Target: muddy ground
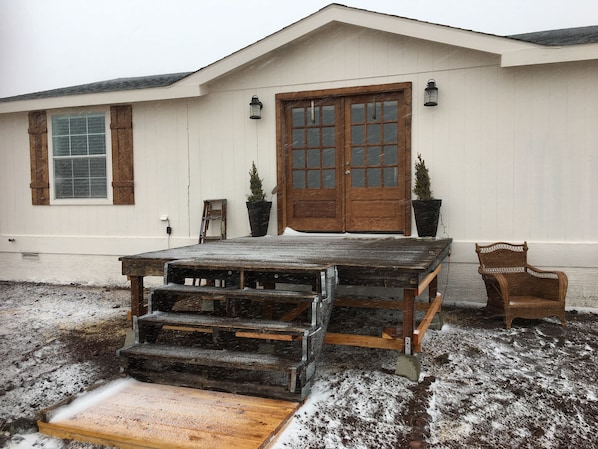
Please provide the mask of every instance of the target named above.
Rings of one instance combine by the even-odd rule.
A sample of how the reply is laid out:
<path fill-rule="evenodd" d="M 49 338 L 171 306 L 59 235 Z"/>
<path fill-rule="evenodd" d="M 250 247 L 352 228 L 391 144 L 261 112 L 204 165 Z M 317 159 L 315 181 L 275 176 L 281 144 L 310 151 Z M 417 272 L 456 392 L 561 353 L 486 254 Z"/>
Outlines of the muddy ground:
<path fill-rule="evenodd" d="M 556 320 L 515 320 L 512 330 L 506 331 L 500 319 L 486 317 L 481 308 L 450 305 L 450 297 L 443 309 L 443 329 L 429 331 L 424 340 L 420 382 L 412 382 L 394 374 L 397 352 L 325 345 L 312 393 L 273 446 L 277 449 L 357 448 L 361 449 L 410 448 L 598 448 L 598 385 L 598 315 L 591 311 L 567 311 L 568 326 L 563 329 Z M 36 433 L 36 412 L 119 374 L 115 351 L 123 345 L 127 329 L 128 289 L 0 282 L 0 448 L 98 449 L 104 446 L 54 439 Z M 354 310 L 343 309 L 334 314 L 331 326 L 364 330 L 394 323 L 400 318 L 392 312 L 359 314 Z"/>

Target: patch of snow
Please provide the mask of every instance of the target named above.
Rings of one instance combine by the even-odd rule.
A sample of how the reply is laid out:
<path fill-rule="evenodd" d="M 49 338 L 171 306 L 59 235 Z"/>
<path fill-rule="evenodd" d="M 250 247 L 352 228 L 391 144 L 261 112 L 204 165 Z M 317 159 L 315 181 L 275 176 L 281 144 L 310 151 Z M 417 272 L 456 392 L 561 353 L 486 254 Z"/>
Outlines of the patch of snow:
<path fill-rule="evenodd" d="M 137 382 L 134 379 L 125 378 L 121 379 L 118 379 L 102 386 L 86 392 L 78 397 L 69 404 L 63 407 L 57 409 L 48 415 L 49 422 L 56 422 L 66 420 L 104 400 L 117 394 L 131 384 Z"/>
<path fill-rule="evenodd" d="M 38 449 L 63 449 L 64 446 L 61 440 L 38 433 L 33 433 L 29 434 L 22 434 L 16 435 L 3 447 L 6 449 L 30 449 L 34 448 Z"/>

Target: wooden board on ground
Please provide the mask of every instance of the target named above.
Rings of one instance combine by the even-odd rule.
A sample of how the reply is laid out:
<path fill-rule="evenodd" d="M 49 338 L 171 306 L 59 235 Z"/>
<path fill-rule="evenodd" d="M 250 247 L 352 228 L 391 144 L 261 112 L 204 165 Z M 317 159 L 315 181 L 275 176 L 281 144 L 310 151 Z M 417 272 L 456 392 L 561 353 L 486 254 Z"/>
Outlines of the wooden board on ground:
<path fill-rule="evenodd" d="M 172 386 L 144 383 L 129 379 L 121 379 L 90 393 L 88 398 L 82 397 L 63 407 L 44 411 L 44 419 L 38 422 L 40 432 L 59 438 L 76 440 L 128 449 L 149 449 L 188 448 L 200 449 L 223 448 L 250 449 L 265 448 L 284 426 L 300 404 L 291 402 Z"/>

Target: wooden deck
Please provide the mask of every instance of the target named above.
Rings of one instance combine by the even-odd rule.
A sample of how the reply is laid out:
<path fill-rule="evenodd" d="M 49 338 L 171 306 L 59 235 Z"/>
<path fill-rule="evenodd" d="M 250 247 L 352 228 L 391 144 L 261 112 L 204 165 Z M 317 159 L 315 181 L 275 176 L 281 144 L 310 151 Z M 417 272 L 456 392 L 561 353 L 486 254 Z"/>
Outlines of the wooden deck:
<path fill-rule="evenodd" d="M 97 401 L 90 401 L 84 409 L 74 408 L 71 414 L 61 418 L 59 413 L 62 409 L 46 410 L 43 419 L 38 422 L 40 432 L 51 436 L 128 449 L 163 449 L 167 448 L 220 449 L 224 448 L 247 449 L 266 448 L 271 440 L 284 426 L 300 404 L 298 403 L 172 386 L 143 383 L 127 379 L 124 385 L 111 393 L 99 395 Z M 77 407 L 75 403 L 68 406 Z"/>
<path fill-rule="evenodd" d="M 143 280 L 145 276 L 163 276 L 166 262 L 187 261 L 196 265 L 202 264 L 213 269 L 241 266 L 254 271 L 263 268 L 272 272 L 275 283 L 275 268 L 287 272 L 313 266 L 334 266 L 338 271 L 338 281 L 340 285 L 390 287 L 403 289 L 402 297 L 396 299 L 394 308 L 403 310 L 403 324 L 401 334 L 394 340 L 371 336 L 363 337 L 340 334 L 335 335 L 329 334 L 326 341 L 330 343 L 401 350 L 407 353 L 421 350 L 421 341 L 434 315 L 440 308 L 442 296 L 437 294 L 437 278 L 442 262 L 450 252 L 452 239 L 409 238 L 377 235 L 368 237 L 338 236 L 275 236 L 239 238 L 201 245 L 194 245 L 122 257 L 122 272 L 131 279 L 131 311 L 133 316 L 143 315 L 147 312 L 143 290 Z M 427 314 L 417 328 L 415 324 L 416 298 L 428 288 Z M 347 306 L 383 308 L 389 302 L 377 302 L 374 298 L 370 307 L 367 299 L 357 300 L 336 297 Z"/>

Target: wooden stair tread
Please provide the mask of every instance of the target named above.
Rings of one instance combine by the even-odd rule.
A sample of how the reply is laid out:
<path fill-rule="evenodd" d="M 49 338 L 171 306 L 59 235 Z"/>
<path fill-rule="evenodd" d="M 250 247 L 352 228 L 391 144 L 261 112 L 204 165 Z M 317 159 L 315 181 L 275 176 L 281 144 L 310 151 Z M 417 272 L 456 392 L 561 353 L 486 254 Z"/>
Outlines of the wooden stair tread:
<path fill-rule="evenodd" d="M 152 294 L 172 293 L 196 296 L 202 299 L 214 299 L 214 297 L 218 297 L 242 299 L 269 299 L 267 298 L 289 301 L 295 301 L 299 302 L 308 301 L 312 301 L 318 298 L 317 293 L 309 292 L 269 289 L 231 288 L 185 285 L 171 283 L 154 289 Z"/>
<path fill-rule="evenodd" d="M 149 359 L 159 359 L 177 363 L 186 363 L 196 365 L 202 365 L 217 366 L 225 368 L 256 369 L 276 371 L 285 371 L 303 366 L 304 361 L 293 361 L 286 358 L 271 354 L 248 353 L 236 351 L 214 350 L 191 347 L 142 343 L 118 350 L 120 356 Z"/>
<path fill-rule="evenodd" d="M 269 320 L 237 318 L 229 317 L 221 317 L 188 313 L 168 312 L 156 312 L 151 314 L 139 317 L 138 321 L 140 325 L 144 324 L 181 326 L 194 327 L 205 327 L 236 330 L 250 330 L 256 332 L 279 332 L 297 335 L 302 335 L 312 327 L 310 326 L 289 322 Z"/>

